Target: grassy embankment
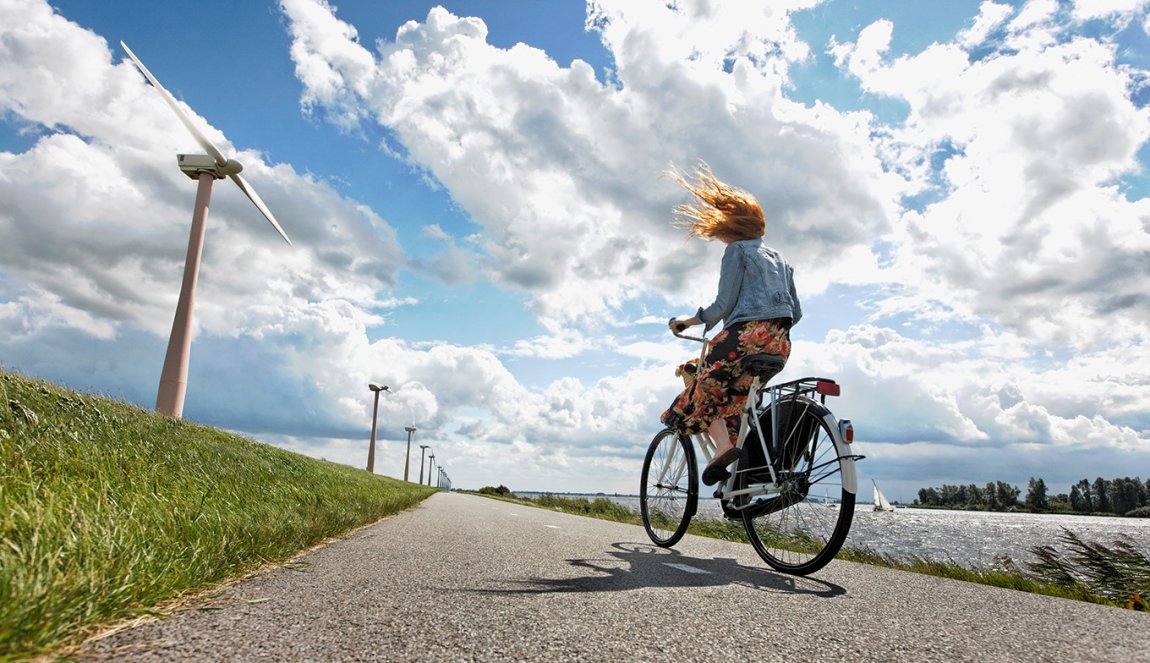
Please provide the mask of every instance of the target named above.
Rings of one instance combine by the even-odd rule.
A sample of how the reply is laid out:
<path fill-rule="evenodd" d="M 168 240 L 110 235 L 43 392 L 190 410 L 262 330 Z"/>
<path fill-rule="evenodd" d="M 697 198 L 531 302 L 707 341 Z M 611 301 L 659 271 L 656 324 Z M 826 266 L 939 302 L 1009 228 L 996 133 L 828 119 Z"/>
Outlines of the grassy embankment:
<path fill-rule="evenodd" d="M 1009 560 L 1003 560 L 995 567 L 970 568 L 951 562 L 938 562 L 917 557 L 897 558 L 862 548 L 845 548 L 837 555 L 839 559 L 1016 590 L 1139 610 L 1150 610 L 1150 558 L 1127 542 L 1117 542 L 1113 546 L 1084 541 L 1067 530 L 1062 538 L 1064 550 L 1047 547 L 1034 549 L 1041 561 L 1025 571 Z M 569 498 L 545 495 L 530 499 L 485 489 L 479 493 L 489 497 L 581 515 L 642 526 L 640 515 L 604 497 L 591 501 L 585 498 Z M 742 522 L 696 518 L 689 524 L 688 533 L 749 544 Z"/>
<path fill-rule="evenodd" d="M 307 547 L 416 504 L 435 490 L 378 476 L 346 466 L 316 460 L 209 427 L 174 420 L 119 402 L 81 394 L 0 370 L 0 660 L 22 658 L 79 642 L 102 624 L 148 613 L 153 607 L 291 556 Z"/>

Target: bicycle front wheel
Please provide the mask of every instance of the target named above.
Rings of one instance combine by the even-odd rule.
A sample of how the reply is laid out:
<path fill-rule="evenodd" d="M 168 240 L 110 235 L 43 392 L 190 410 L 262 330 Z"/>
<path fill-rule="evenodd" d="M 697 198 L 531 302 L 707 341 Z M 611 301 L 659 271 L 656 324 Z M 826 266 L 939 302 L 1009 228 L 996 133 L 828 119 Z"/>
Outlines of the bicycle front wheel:
<path fill-rule="evenodd" d="M 645 529 L 653 542 L 662 547 L 671 547 L 682 538 L 697 508 L 698 490 L 698 480 L 694 450 L 688 438 L 680 436 L 670 429 L 663 429 L 652 441 L 644 459 L 640 492 L 641 514 Z"/>
<path fill-rule="evenodd" d="M 855 495 L 846 489 L 843 482 L 842 459 L 825 416 L 830 412 L 816 402 L 803 397 L 787 401 L 780 409 L 779 446 L 773 455 L 778 481 L 778 492 L 751 499 L 742 512 L 744 527 L 755 550 L 775 570 L 797 575 L 805 575 L 821 569 L 835 557 L 845 540 L 853 519 Z M 770 484 L 761 472 L 739 474 L 738 488 L 749 489 Z"/>

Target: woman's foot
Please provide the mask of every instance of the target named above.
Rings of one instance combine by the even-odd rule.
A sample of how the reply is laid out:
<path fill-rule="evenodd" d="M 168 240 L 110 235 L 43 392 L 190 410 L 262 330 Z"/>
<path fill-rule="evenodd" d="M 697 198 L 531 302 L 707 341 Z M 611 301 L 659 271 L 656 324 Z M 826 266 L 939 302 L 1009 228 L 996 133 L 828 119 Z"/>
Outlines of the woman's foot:
<path fill-rule="evenodd" d="M 705 485 L 710 486 L 729 477 L 726 467 L 737 460 L 740 454 L 740 450 L 736 447 L 731 447 L 716 456 L 705 468 L 702 475 L 702 480 Z"/>

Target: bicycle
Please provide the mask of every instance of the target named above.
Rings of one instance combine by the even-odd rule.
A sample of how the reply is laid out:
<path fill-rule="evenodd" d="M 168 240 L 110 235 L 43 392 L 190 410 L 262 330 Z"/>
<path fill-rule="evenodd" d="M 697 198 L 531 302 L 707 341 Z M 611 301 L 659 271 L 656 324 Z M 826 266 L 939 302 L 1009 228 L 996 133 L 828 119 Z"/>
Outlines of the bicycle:
<path fill-rule="evenodd" d="M 826 397 L 840 394 L 840 385 L 828 378 L 808 377 L 768 387 L 767 382 L 783 369 L 785 357 L 760 353 L 742 358 L 744 371 L 754 377 L 741 417 L 736 446 L 742 451 L 726 479 L 719 482 L 715 494 L 727 519 L 741 520 L 754 549 L 767 564 L 778 571 L 803 576 L 823 568 L 839 551 L 852 524 L 857 486 L 855 462 L 865 457 L 850 452 L 854 429 L 849 419 L 837 420 L 826 406 Z M 699 473 L 692 440 L 666 427 L 653 438 L 644 459 L 640 492 L 641 515 L 646 531 L 656 545 L 670 548 L 683 537 L 698 505 Z M 691 436 L 708 462 L 714 457 L 716 446 L 705 431 Z M 709 347 L 707 338 L 683 335 L 679 329 L 674 336 L 703 343 L 698 366 L 702 366 Z M 831 502 L 832 490 L 837 501 Z"/>

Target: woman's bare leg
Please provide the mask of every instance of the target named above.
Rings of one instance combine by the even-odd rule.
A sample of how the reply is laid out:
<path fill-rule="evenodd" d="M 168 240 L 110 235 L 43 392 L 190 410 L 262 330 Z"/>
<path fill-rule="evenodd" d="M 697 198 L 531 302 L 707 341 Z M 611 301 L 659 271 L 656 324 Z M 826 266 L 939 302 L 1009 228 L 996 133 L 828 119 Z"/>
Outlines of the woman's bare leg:
<path fill-rule="evenodd" d="M 724 419 L 720 418 L 713 421 L 708 428 L 708 432 L 716 447 L 716 457 L 720 456 L 734 446 L 732 442 Z"/>
<path fill-rule="evenodd" d="M 735 447 L 731 440 L 724 420 L 720 418 L 712 422 L 708 427 L 707 432 L 716 445 L 716 451 L 715 455 L 705 469 L 702 475 L 702 480 L 705 485 L 712 485 L 719 481 L 724 480 L 731 475 L 724 468 L 736 459 L 733 453 L 731 458 L 723 458 L 724 454 L 732 452 Z"/>

